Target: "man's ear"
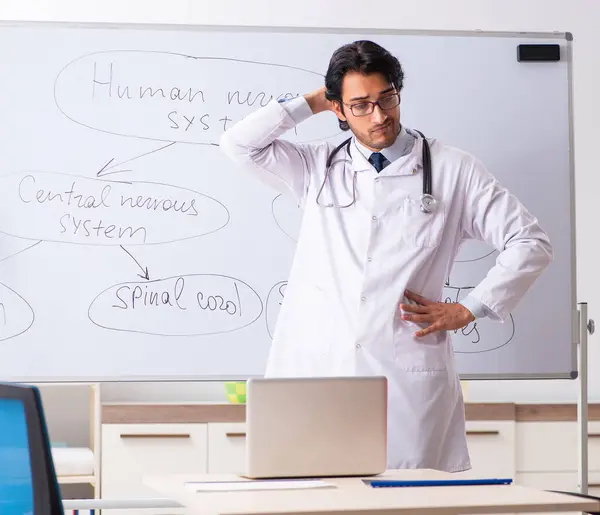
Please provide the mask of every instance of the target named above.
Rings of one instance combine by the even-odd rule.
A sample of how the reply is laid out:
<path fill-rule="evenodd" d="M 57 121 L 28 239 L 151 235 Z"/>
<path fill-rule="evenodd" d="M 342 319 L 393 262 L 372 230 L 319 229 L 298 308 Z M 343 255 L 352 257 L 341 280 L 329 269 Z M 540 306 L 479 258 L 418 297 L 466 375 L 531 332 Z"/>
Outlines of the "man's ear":
<path fill-rule="evenodd" d="M 342 121 L 346 122 L 347 120 L 344 114 L 342 105 L 340 101 L 333 101 L 332 104 L 333 109 L 337 117 Z"/>

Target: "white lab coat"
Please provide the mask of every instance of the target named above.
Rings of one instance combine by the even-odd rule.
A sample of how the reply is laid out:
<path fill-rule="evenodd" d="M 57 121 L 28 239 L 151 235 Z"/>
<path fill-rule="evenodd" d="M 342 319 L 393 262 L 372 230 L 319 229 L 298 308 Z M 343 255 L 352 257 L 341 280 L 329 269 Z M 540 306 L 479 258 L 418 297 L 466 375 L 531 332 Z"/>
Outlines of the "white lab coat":
<path fill-rule="evenodd" d="M 417 340 L 413 335 L 419 326 L 400 319 L 398 309 L 407 288 L 431 300 L 441 300 L 445 279 L 463 239 L 479 238 L 501 251 L 493 268 L 472 292 L 470 297 L 486 305 L 489 318 L 504 320 L 553 258 L 548 239 L 535 218 L 471 155 L 431 138 L 432 184 L 439 205 L 434 215 L 420 212 L 422 139 L 418 135 L 412 151 L 377 173 L 354 145 L 346 170 L 334 168 L 322 192 L 320 202 L 345 204 L 352 200 L 352 179 L 356 171 L 356 204 L 344 209 L 318 207 L 315 198 L 324 178 L 326 160 L 334 145 L 328 142 L 295 145 L 278 137 L 312 114 L 302 96 L 284 106 L 276 101 L 254 112 L 225 132 L 221 140 L 221 150 L 267 183 L 292 195 L 304 210 L 296 252 L 273 339 L 265 376 L 317 376 L 384 375 L 388 378 L 388 468 L 429 468 L 457 472 L 471 468 L 466 441 L 463 400 L 449 334 L 441 331 Z"/>

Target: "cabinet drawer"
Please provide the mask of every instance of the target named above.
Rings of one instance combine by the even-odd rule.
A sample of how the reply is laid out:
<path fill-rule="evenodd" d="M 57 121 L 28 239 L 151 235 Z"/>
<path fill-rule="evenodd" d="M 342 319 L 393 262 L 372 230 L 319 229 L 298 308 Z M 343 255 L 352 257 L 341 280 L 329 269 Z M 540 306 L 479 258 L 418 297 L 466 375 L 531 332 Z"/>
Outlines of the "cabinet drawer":
<path fill-rule="evenodd" d="M 573 472 L 577 470 L 577 424 L 572 422 L 519 422 L 517 430 L 517 469 L 521 472 Z"/>
<path fill-rule="evenodd" d="M 472 466 L 472 470 L 468 474 L 483 477 L 514 477 L 516 468 L 515 447 L 515 421 L 471 421 L 466 423 L 467 441 Z"/>
<path fill-rule="evenodd" d="M 551 472 L 576 472 L 578 468 L 578 427 L 576 422 L 523 422 L 518 424 L 517 435 L 517 454 L 518 458 L 517 467 L 519 471 L 530 472 L 544 471 Z M 600 472 L 600 422 L 594 421 L 588 424 L 588 458 L 589 472 Z"/>
<path fill-rule="evenodd" d="M 246 423 L 212 423 L 208 425 L 208 473 L 234 473 L 239 474 L 245 472 L 246 430 Z"/>
<path fill-rule="evenodd" d="M 142 483 L 145 476 L 173 473 L 205 473 L 207 469 L 207 424 L 107 424 L 102 426 L 102 447 L 101 492 L 103 498 L 142 498 L 163 496 Z M 172 509 L 167 510 L 153 510 L 157 513 L 181 513 Z M 127 515 L 135 513 L 128 509 Z"/>

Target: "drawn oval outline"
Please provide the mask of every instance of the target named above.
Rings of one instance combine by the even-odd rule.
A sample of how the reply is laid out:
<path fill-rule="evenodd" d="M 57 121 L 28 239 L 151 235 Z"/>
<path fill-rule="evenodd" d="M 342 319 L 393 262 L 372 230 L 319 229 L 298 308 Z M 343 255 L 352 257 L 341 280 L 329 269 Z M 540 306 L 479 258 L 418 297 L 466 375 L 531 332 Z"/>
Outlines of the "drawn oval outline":
<path fill-rule="evenodd" d="M 23 334 L 29 330 L 33 326 L 35 319 L 35 313 L 32 307 L 21 295 L 11 288 L 4 283 L 0 283 L 0 289 L 4 288 L 9 291 L 19 304 L 26 306 L 28 313 L 28 317 L 30 320 L 25 327 L 19 330 L 15 333 L 10 333 L 6 336 L 0 336 L 0 342 L 15 338 Z M 8 304 L 7 299 L 3 299 L 3 304 Z"/>
<path fill-rule="evenodd" d="M 273 219 L 278 228 L 289 238 L 293 241 L 297 243 L 299 230 L 301 225 L 302 217 L 301 208 L 297 206 L 294 208 L 289 200 L 282 194 L 279 194 L 272 200 L 271 211 Z M 286 218 L 287 215 L 295 219 Z M 294 229 L 292 232 L 292 224 Z"/>
<path fill-rule="evenodd" d="M 218 146 L 218 137 L 213 141 L 191 141 L 184 139 L 164 137 L 153 137 L 103 128 L 83 122 L 66 108 L 67 102 L 63 102 L 59 99 L 61 82 L 64 77 L 81 62 L 87 59 L 91 59 L 95 56 L 102 56 L 110 54 L 119 55 L 125 55 L 129 54 L 138 55 L 144 54 L 183 60 L 187 63 L 208 62 L 224 62 L 262 67 L 280 68 L 290 70 L 296 73 L 318 76 L 321 80 L 325 79 L 323 74 L 299 67 L 285 64 L 270 63 L 236 58 L 201 56 L 194 56 L 176 52 L 144 50 L 126 50 L 106 50 L 88 53 L 74 59 L 68 63 L 60 70 L 55 79 L 53 91 L 54 101 L 57 108 L 66 118 L 73 122 L 90 129 L 114 135 L 163 142 L 172 142 Z M 331 132 L 321 136 L 312 136 L 308 139 L 298 141 L 302 144 L 317 140 L 330 138 L 340 134 L 339 128 L 332 126 Z M 127 63 L 129 67 L 133 66 L 131 58 Z M 226 107 L 226 102 L 222 100 L 222 106 Z M 174 81 L 172 88 L 177 88 Z M 298 82 L 291 79 L 290 83 Z M 267 71 L 265 75 L 270 76 Z"/>
<path fill-rule="evenodd" d="M 162 238 L 149 242 L 141 242 L 125 241 L 120 239 L 104 242 L 69 241 L 65 239 L 54 238 L 41 238 L 19 234 L 5 230 L 2 226 L 2 221 L 5 217 L 0 217 L 0 233 L 15 237 L 29 240 L 44 241 L 77 245 L 100 246 L 113 246 L 125 244 L 129 246 L 139 246 L 163 244 L 177 242 L 204 236 L 219 231 L 228 225 L 230 220 L 230 212 L 224 204 L 212 197 L 186 187 L 149 181 L 118 181 L 101 178 L 83 176 L 59 172 L 43 171 L 19 171 L 0 175 L 0 184 L 6 179 L 14 176 L 41 175 L 54 175 L 76 180 L 100 183 L 124 187 L 139 185 L 147 185 L 158 188 L 184 191 L 203 199 L 210 205 L 211 204 L 223 213 L 224 221 L 210 230 L 206 230 L 183 237 L 169 239 Z M 0 200 L 6 197 L 9 188 L 0 188 Z M 107 212 L 117 213 L 122 208 L 117 206 L 113 208 L 107 208 Z M 71 207 L 71 212 L 84 211 L 87 208 Z M 32 224 L 36 219 L 25 217 Z M 14 222 L 15 216 L 10 218 Z M 216 218 L 213 214 L 212 218 Z"/>
<path fill-rule="evenodd" d="M 454 352 L 457 354 L 475 354 L 488 352 L 496 350 L 501 348 L 509 344 L 514 338 L 515 333 L 516 329 L 513 315 L 511 313 L 509 316 L 511 325 L 510 336 L 503 342 L 499 344 L 492 347 L 487 347 L 483 349 L 473 350 L 457 350 L 455 347 Z M 474 346 L 479 344 L 471 344 Z"/>
<path fill-rule="evenodd" d="M 108 287 L 97 295 L 92 301 L 88 309 L 88 319 L 95 325 L 105 329 L 122 332 L 129 332 L 160 336 L 186 337 L 195 336 L 207 336 L 232 332 L 240 330 L 253 324 L 262 316 L 264 309 L 264 305 L 260 296 L 252 287 L 242 280 L 229 276 L 218 274 L 182 274 L 169 277 L 147 281 L 131 281 L 119 283 Z M 164 283 L 171 280 L 181 278 L 189 278 L 192 277 L 215 277 L 229 280 L 244 285 L 256 300 L 259 307 L 256 314 L 250 320 L 239 326 L 230 329 L 211 332 L 200 333 L 196 332 L 183 334 L 173 334 L 161 332 L 151 332 L 147 330 L 114 327 L 100 323 L 92 317 L 92 311 L 97 301 L 112 290 L 116 289 L 122 286 L 143 284 Z M 195 318 L 192 311 L 191 311 L 189 316 Z"/>
<path fill-rule="evenodd" d="M 498 251 L 485 243 L 477 240 L 468 240 L 461 246 L 454 262 L 456 267 L 460 264 L 471 263 L 484 260 Z"/>
<path fill-rule="evenodd" d="M 273 296 L 277 293 L 281 294 L 281 289 L 283 286 L 287 287 L 287 280 L 283 280 L 285 281 L 280 281 L 271 287 L 268 294 L 264 311 L 265 311 L 265 322 L 268 334 L 271 339 L 273 338 L 274 329 L 276 320 L 271 320 L 269 307 L 270 309 L 272 302 Z M 277 309 L 277 316 L 279 312 Z M 283 294 L 282 297 L 283 298 L 285 294 Z"/>

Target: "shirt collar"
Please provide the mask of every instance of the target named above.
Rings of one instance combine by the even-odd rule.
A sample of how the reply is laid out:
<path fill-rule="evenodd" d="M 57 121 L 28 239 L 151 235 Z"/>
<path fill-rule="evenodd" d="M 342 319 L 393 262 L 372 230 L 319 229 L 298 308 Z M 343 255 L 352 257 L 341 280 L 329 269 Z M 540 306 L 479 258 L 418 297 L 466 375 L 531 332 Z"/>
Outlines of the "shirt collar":
<path fill-rule="evenodd" d="M 411 135 L 402 125 L 400 132 L 394 143 L 389 147 L 385 148 L 380 151 L 389 162 L 391 163 L 403 156 L 408 154 L 412 150 L 415 140 L 415 136 Z M 373 151 L 367 148 L 356 138 L 354 138 L 356 146 L 368 162 L 368 160 Z"/>

